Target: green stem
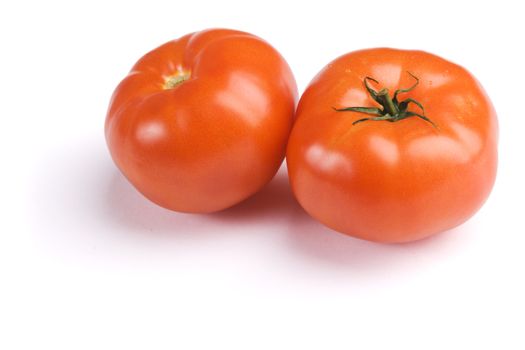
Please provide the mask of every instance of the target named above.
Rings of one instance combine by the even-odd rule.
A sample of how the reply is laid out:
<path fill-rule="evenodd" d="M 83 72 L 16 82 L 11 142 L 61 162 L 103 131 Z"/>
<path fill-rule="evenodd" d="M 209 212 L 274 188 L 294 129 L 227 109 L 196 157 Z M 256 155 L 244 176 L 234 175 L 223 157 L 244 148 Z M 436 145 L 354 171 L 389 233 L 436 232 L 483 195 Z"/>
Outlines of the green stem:
<path fill-rule="evenodd" d="M 392 116 L 399 114 L 399 109 L 395 104 L 390 96 L 388 92 L 389 92 L 388 89 L 383 89 L 379 94 L 383 103 L 381 104 L 384 108 L 385 112 Z"/>
<path fill-rule="evenodd" d="M 372 115 L 374 117 L 363 118 L 353 122 L 354 125 L 365 121 L 383 121 L 396 122 L 411 117 L 417 117 L 429 123 L 437 128 L 437 125 L 425 115 L 425 111 L 423 105 L 413 98 L 409 98 L 399 101 L 397 97 L 399 93 L 407 93 L 413 90 L 419 84 L 419 79 L 408 71 L 408 74 L 416 80 L 415 84 L 409 88 L 403 89 L 399 89 L 394 92 L 394 98 L 391 97 L 387 88 L 383 88 L 378 92 L 368 85 L 368 80 L 378 84 L 378 81 L 370 77 L 365 77 L 364 82 L 365 88 L 374 101 L 376 101 L 382 108 L 366 107 L 353 107 L 333 108 L 338 112 L 354 112 Z M 407 110 L 411 103 L 420 108 L 423 113 L 422 114 Z"/>

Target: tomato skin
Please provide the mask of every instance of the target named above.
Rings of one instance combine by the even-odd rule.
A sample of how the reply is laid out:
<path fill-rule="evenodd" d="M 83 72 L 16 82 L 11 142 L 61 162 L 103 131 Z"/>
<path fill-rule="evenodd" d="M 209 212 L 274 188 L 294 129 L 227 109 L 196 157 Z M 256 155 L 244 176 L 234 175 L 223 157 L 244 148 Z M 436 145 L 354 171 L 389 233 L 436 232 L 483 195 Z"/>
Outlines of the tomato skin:
<path fill-rule="evenodd" d="M 405 242 L 417 240 L 454 227 L 464 222 L 480 208 L 490 193 L 496 176 L 498 127 L 496 113 L 488 97 L 476 79 L 462 67 L 426 52 L 379 48 L 352 52 L 338 58 L 325 67 L 312 81 L 299 101 L 295 122 L 287 147 L 287 164 L 292 189 L 299 203 L 310 215 L 331 228 L 348 235 L 376 242 Z M 412 117 L 393 122 L 370 120 L 352 124 L 367 115 L 354 111 L 338 112 L 333 109 L 355 106 L 378 107 L 377 103 L 368 95 L 363 85 L 364 78 L 368 76 L 380 81 L 375 86 L 378 90 L 385 87 L 390 91 L 411 86 L 414 82 L 407 71 L 420 78 L 420 83 L 415 89 L 401 96 L 417 99 L 425 108 L 426 116 L 437 124 L 437 129 L 422 119 Z"/>
<path fill-rule="evenodd" d="M 259 190 L 274 176 L 284 158 L 288 136 L 291 130 L 297 97 L 297 87 L 290 68 L 280 54 L 262 39 L 247 33 L 224 29 L 211 29 L 187 35 L 167 43 L 146 54 L 134 66 L 127 77 L 117 87 L 111 100 L 105 124 L 105 135 L 112 158 L 124 175 L 141 193 L 152 201 L 168 209 L 185 212 L 213 212 L 227 208 L 243 200 Z M 168 76 L 187 79 L 173 86 L 166 84 Z"/>

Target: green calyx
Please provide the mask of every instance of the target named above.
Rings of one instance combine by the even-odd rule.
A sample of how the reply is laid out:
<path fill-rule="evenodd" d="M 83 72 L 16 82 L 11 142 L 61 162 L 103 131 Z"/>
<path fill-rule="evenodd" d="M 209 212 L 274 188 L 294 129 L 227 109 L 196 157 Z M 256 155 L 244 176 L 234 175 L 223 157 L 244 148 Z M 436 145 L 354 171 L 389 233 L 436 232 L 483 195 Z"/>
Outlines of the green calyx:
<path fill-rule="evenodd" d="M 369 120 L 374 121 L 385 121 L 394 122 L 405 119 L 409 117 L 417 117 L 426 121 L 436 127 L 438 126 L 425 115 L 425 111 L 423 105 L 415 99 L 409 98 L 400 101 L 397 96 L 401 93 L 406 93 L 412 91 L 419 83 L 419 79 L 411 73 L 406 72 L 415 79 L 415 83 L 411 87 L 404 89 L 399 89 L 395 91 L 392 97 L 389 95 L 389 91 L 386 87 L 378 91 L 374 90 L 369 84 L 369 81 L 379 84 L 377 80 L 368 76 L 364 78 L 364 86 L 370 95 L 382 108 L 370 107 L 360 107 L 334 108 L 335 111 L 340 112 L 352 111 L 371 115 L 371 117 L 363 118 L 353 122 L 353 125 Z M 413 104 L 421 109 L 422 113 L 413 112 L 408 110 L 409 104 Z"/>

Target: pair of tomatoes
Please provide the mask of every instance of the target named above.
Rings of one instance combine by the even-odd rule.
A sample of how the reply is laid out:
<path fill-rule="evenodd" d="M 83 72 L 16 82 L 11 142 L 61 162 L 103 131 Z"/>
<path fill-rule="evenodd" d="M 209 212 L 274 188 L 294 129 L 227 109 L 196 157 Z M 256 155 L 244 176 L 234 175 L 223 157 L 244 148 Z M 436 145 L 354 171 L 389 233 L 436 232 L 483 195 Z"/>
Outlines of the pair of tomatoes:
<path fill-rule="evenodd" d="M 186 212 L 211 212 L 225 209 L 251 196 L 271 180 L 286 156 L 291 187 L 299 203 L 312 216 L 331 228 L 355 237 L 382 242 L 402 242 L 416 240 L 461 224 L 477 211 L 488 196 L 495 180 L 497 160 L 497 118 L 490 100 L 474 77 L 462 67 L 425 52 L 388 49 L 369 49 L 346 54 L 329 63 L 311 82 L 302 96 L 296 110 L 297 88 L 292 72 L 282 56 L 264 40 L 247 33 L 222 29 L 197 32 L 167 43 L 143 56 L 117 88 L 112 98 L 105 124 L 106 139 L 113 159 L 126 178 L 147 198 L 168 209 Z"/>

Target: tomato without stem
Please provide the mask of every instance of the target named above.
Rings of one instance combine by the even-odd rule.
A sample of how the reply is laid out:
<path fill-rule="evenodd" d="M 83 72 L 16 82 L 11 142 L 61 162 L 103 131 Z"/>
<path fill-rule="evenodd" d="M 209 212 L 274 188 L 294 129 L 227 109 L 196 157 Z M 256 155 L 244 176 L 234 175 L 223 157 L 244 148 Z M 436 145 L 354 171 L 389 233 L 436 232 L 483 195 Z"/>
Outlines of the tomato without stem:
<path fill-rule="evenodd" d="M 461 224 L 476 212 L 488 197 L 495 179 L 497 163 L 497 117 L 490 100 L 476 79 L 462 67 L 426 52 L 380 48 L 358 51 L 343 55 L 326 66 L 312 81 L 299 101 L 296 121 L 290 137 L 287 152 L 287 164 L 293 192 L 304 209 L 315 218 L 333 229 L 352 236 L 377 242 L 403 242 L 417 240 Z"/>
<path fill-rule="evenodd" d="M 297 94 L 295 81 L 288 65 L 279 53 L 262 39 L 247 33 L 222 29 L 213 29 L 190 34 L 161 46 L 142 57 L 116 89 L 111 100 L 105 124 L 105 135 L 112 158 L 125 176 L 141 193 L 154 202 L 169 209 L 187 212 L 213 212 L 234 205 L 257 191 L 273 177 L 284 158 L 287 140 L 292 126 Z"/>

